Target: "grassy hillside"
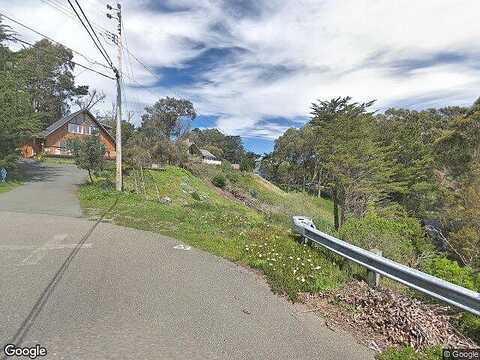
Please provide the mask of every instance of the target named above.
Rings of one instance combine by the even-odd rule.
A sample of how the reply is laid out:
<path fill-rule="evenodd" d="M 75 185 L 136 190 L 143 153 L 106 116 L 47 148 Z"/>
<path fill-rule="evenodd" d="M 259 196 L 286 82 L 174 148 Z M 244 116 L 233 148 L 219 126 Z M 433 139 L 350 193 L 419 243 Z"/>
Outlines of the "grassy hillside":
<path fill-rule="evenodd" d="M 296 213 L 311 215 L 318 220 L 329 214 L 329 203 L 324 200 L 313 199 L 301 194 L 287 194 L 272 185 L 253 175 L 240 175 L 228 186 L 244 193 L 256 193 L 256 204 L 264 203 L 272 210 L 266 213 L 248 206 L 235 198 L 229 191 L 219 189 L 212 185 L 207 176 L 203 177 L 194 176 L 188 171 L 175 167 L 168 167 L 162 171 L 133 172 L 125 178 L 126 192 L 121 194 L 115 192 L 113 186 L 113 172 L 105 171 L 95 184 L 87 184 L 81 187 L 81 204 L 92 217 L 96 216 L 110 206 L 118 195 L 118 204 L 109 216 L 114 223 L 126 226 L 158 232 L 218 255 L 263 271 L 273 290 L 283 293 L 294 299 L 299 291 L 318 291 L 336 287 L 344 283 L 349 276 L 337 265 L 335 256 L 299 244 L 290 229 L 290 215 Z M 321 222 L 329 227 L 328 219 Z"/>

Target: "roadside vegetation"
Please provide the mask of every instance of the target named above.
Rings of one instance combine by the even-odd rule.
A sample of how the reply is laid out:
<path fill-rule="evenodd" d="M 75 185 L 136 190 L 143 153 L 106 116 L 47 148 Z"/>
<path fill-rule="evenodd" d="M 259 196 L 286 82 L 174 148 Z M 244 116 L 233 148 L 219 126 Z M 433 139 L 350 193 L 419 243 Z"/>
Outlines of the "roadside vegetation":
<path fill-rule="evenodd" d="M 0 193 L 8 192 L 9 191 L 21 185 L 21 182 L 19 181 L 14 180 L 12 181 L 8 181 L 4 183 L 0 183 Z"/>
<path fill-rule="evenodd" d="M 173 166 L 167 166 L 163 171 L 145 170 L 141 174 L 132 169 L 125 178 L 126 192 L 119 194 L 114 191 L 113 171 L 105 171 L 97 175 L 95 183 L 83 185 L 80 192 L 81 204 L 91 216 L 97 216 L 108 208 L 118 196 L 119 201 L 109 216 L 117 224 L 161 233 L 217 255 L 262 271 L 274 291 L 295 299 L 300 292 L 316 292 L 341 286 L 348 278 L 348 274 L 341 270 L 341 263 L 331 256 L 299 243 L 291 231 L 287 214 L 273 218 L 246 205 L 210 182 L 193 175 L 190 171 Z M 253 182 L 252 190 L 265 186 L 251 174 L 237 174 L 240 181 Z M 313 201 L 309 209 L 324 212 L 329 211 Z M 279 197 L 288 196 L 279 189 Z M 305 202 L 303 196 L 299 194 L 299 202 Z M 289 194 L 290 199 L 295 199 L 295 194 Z"/>
<path fill-rule="evenodd" d="M 397 112 L 393 110 L 386 118 L 374 118 L 367 110 L 370 104 L 352 104 L 348 97 L 318 104 L 308 129 L 290 130 L 277 141 L 274 152 L 262 161 L 261 171 L 271 182 L 252 174 L 254 159 L 243 148 L 238 138 L 225 136 L 217 130 L 188 130 L 187 122 L 196 116 L 191 103 L 167 97 L 148 109 L 141 125 L 126 142 L 126 156 L 125 193 L 117 194 L 113 191 L 113 172 L 97 171 L 98 179 L 82 188 L 82 204 L 94 214 L 106 208 L 117 195 L 120 201 L 112 215 L 114 223 L 160 232 L 213 253 L 262 271 L 273 290 L 295 300 L 302 293 L 320 293 L 350 284 L 353 279 L 365 278 L 365 270 L 322 250 L 299 244 L 291 232 L 291 216 L 299 214 L 311 217 L 319 229 L 367 249 L 379 248 L 386 257 L 477 291 L 479 286 L 474 235 L 464 244 L 438 241 L 427 236 L 423 222 L 431 218 L 446 216 L 446 210 L 437 208 L 446 192 L 440 191 L 433 171 L 434 159 L 424 139 L 416 139 L 417 143 L 407 147 L 391 138 L 386 139 L 384 126 L 389 126 L 392 116 L 399 125 L 403 120 L 394 118 L 401 115 L 423 126 L 423 114 Z M 220 166 L 206 165 L 189 154 L 188 145 L 192 138 L 219 155 L 228 156 Z M 455 326 L 473 339 L 478 331 L 477 318 L 453 311 L 448 317 Z M 428 303 L 433 301 L 389 281 L 383 281 L 385 286 Z M 420 127 L 407 127 L 405 136 L 416 136 Z M 232 170 L 232 161 L 240 162 L 242 171 Z M 416 166 L 405 172 L 405 164 L 412 160 Z M 463 225 L 472 226 L 463 219 L 457 224 L 464 233 Z M 408 337 L 392 344 L 409 344 Z M 162 170 L 148 170 L 153 163 Z M 451 164 L 447 162 L 443 168 L 446 173 Z M 424 346 L 420 343 L 415 350 L 422 350 Z M 309 139 L 316 145 L 309 149 Z M 477 231 L 468 226 L 468 232 Z M 437 344 L 434 340 L 424 344 Z"/>
<path fill-rule="evenodd" d="M 81 186 L 81 204 L 92 217 L 99 216 L 118 198 L 118 204 L 109 216 L 114 223 L 157 232 L 176 238 L 217 255 L 262 271 L 273 290 L 295 300 L 302 293 L 317 293 L 343 287 L 352 279 L 364 277 L 365 271 L 325 251 L 300 244 L 291 231 L 291 216 L 299 214 L 311 217 L 319 229 L 367 249 L 378 248 L 387 257 L 473 290 L 480 291 L 480 99 L 468 107 L 449 107 L 419 111 L 404 109 L 389 109 L 382 113 L 371 112 L 373 102 L 355 103 L 348 97 L 317 101 L 312 104 L 310 120 L 301 128 L 291 128 L 276 140 L 274 150 L 264 156 L 259 169 L 265 180 L 251 173 L 260 156 L 244 149 L 240 136 L 226 135 L 215 129 L 190 129 L 191 121 L 198 115 L 190 100 L 165 97 L 146 107 L 137 129 L 126 121 L 122 121 L 125 167 L 125 193 L 115 193 L 112 165 L 103 161 L 103 150 L 95 137 L 72 146 L 76 164 L 90 172 L 90 183 Z M 71 51 L 46 40 L 39 41 L 30 48 L 10 49 L 9 44 L 21 41 L 17 35 L 0 23 L 0 167 L 6 167 L 10 174 L 8 182 L 0 185 L 0 192 L 5 192 L 19 185 L 23 179 L 15 177 L 15 163 L 19 159 L 21 145 L 72 110 L 73 105 L 84 108 L 101 101 L 102 96 L 84 85 L 76 85 Z M 458 329 L 479 342 L 480 318 L 452 311 Z M 381 359 L 430 359 L 435 353 L 435 348 L 417 352 L 399 345 L 400 349 L 390 349 L 382 355 Z M 191 159 L 187 142 L 192 142 L 224 161 L 221 167 L 209 166 Z M 102 121 L 114 125 L 114 111 L 98 115 Z M 71 163 L 63 159 L 40 159 L 57 164 Z M 164 170 L 149 170 L 154 164 Z M 232 163 L 241 171 L 232 171 Z"/>

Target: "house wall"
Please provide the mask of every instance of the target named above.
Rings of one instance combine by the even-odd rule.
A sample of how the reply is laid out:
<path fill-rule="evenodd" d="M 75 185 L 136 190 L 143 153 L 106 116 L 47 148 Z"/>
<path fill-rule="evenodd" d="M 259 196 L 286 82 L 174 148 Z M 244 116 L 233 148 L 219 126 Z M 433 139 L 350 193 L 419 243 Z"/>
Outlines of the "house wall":
<path fill-rule="evenodd" d="M 35 156 L 37 154 L 41 152 L 41 147 L 35 142 L 35 138 L 33 140 L 27 143 L 22 145 L 20 148 L 21 154 L 23 158 L 31 158 Z"/>
<path fill-rule="evenodd" d="M 67 141 L 71 139 L 83 139 L 89 135 L 72 133 L 68 132 L 68 124 L 66 124 L 48 136 L 47 137 L 44 144 L 44 149 L 47 154 L 56 155 L 60 155 L 60 148 L 63 142 Z M 106 150 L 105 157 L 111 159 L 115 158 L 116 153 L 114 144 L 106 133 L 101 128 L 99 133 L 100 142 L 105 145 Z M 74 123 L 85 126 L 95 125 L 91 119 L 84 114 L 80 114 L 79 117 L 72 119 L 71 123 Z M 69 155 L 64 153 L 63 155 Z"/>

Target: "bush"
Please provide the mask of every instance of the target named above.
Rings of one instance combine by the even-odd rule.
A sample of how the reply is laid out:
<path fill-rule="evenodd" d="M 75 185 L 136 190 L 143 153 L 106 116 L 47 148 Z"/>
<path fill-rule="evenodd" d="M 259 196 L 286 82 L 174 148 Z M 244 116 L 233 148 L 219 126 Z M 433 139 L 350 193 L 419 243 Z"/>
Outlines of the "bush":
<path fill-rule="evenodd" d="M 469 313 L 464 313 L 461 318 L 459 322 L 459 327 L 462 332 L 476 342 L 480 344 L 480 317 Z"/>
<path fill-rule="evenodd" d="M 339 230 L 340 237 L 345 240 L 364 249 L 369 250 L 376 248 L 382 250 L 383 256 L 407 265 L 414 266 L 416 265 L 417 252 L 418 244 L 425 241 L 424 233 L 419 223 L 416 219 L 406 217 L 402 218 L 392 219 L 381 217 L 374 213 L 369 213 L 363 218 L 350 218 L 346 222 Z"/>
<path fill-rule="evenodd" d="M 195 191 L 191 193 L 192 198 L 197 201 L 201 201 L 202 200 L 198 192 L 196 191 Z"/>
<path fill-rule="evenodd" d="M 225 188 L 227 182 L 226 177 L 220 174 L 215 176 L 214 176 L 211 181 L 216 186 L 223 189 L 224 188 Z"/>
<path fill-rule="evenodd" d="M 221 165 L 220 167 L 222 171 L 222 172 L 227 173 L 232 171 L 232 163 L 226 160 L 223 160 Z"/>
<path fill-rule="evenodd" d="M 226 172 L 224 171 L 225 175 L 226 173 L 226 177 L 231 183 L 235 184 L 239 182 L 240 180 L 240 174 L 237 172 L 230 169 L 231 170 L 226 171 Z"/>
<path fill-rule="evenodd" d="M 377 360 L 438 360 L 442 358 L 442 348 L 437 346 L 428 348 L 422 351 L 417 352 L 411 347 L 405 347 L 400 349 L 394 348 L 389 348 L 385 351 L 377 356 Z"/>
<path fill-rule="evenodd" d="M 82 140 L 70 140 L 68 144 L 68 148 L 74 155 L 75 164 L 80 168 L 87 170 L 91 182 L 93 183 L 92 173 L 98 172 L 104 168 L 105 162 L 104 156 L 105 152 L 105 146 L 100 141 L 99 136 L 89 136 Z"/>
<path fill-rule="evenodd" d="M 480 234 L 477 229 L 473 226 L 465 226 L 457 231 L 449 233 L 449 239 L 452 245 L 463 257 L 467 263 L 473 267 L 480 267 Z M 477 214 L 480 216 L 480 213 Z"/>
<path fill-rule="evenodd" d="M 455 261 L 450 260 L 442 256 L 436 256 L 422 262 L 421 266 L 422 270 L 430 274 L 455 284 L 472 290 L 478 290 L 479 284 L 478 278 L 475 278 L 472 268 L 468 267 L 462 267 Z"/>

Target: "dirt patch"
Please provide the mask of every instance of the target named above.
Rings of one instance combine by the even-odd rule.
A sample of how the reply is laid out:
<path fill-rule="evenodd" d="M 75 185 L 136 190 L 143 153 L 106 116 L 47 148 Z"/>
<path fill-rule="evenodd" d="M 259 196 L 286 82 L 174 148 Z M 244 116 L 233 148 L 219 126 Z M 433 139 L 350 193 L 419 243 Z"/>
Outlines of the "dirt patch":
<path fill-rule="evenodd" d="M 438 345 L 455 348 L 472 348 L 479 347 L 474 342 L 461 334 L 453 327 L 452 323 L 458 316 L 458 312 L 449 307 L 436 304 L 428 304 L 421 301 L 388 289 L 370 289 L 365 282 L 353 281 L 342 289 L 319 295 L 302 294 L 301 299 L 311 309 L 307 311 L 318 313 L 324 319 L 327 326 L 333 330 L 337 327 L 352 332 L 358 340 L 376 351 L 381 351 L 391 346 L 411 346 L 415 349 L 423 349 L 430 346 Z"/>

